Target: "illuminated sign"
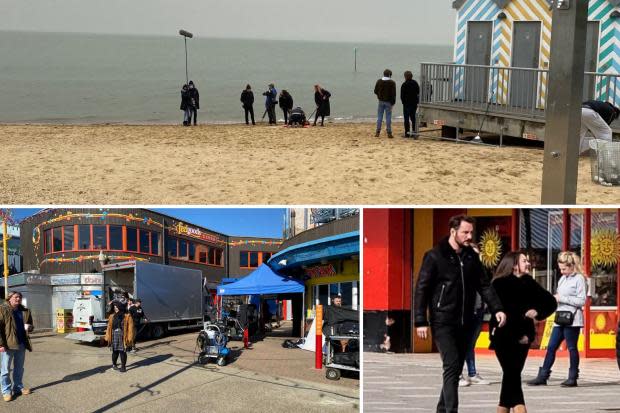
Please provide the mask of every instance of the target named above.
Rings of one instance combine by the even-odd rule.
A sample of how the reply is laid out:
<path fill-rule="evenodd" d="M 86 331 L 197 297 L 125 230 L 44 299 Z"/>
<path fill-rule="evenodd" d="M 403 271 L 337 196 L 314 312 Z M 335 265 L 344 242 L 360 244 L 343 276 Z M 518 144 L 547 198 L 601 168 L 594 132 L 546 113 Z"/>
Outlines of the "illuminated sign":
<path fill-rule="evenodd" d="M 215 243 L 221 243 L 220 239 L 216 236 L 211 234 L 206 233 L 197 228 L 191 227 L 180 222 L 179 222 L 171 228 L 171 232 L 175 232 L 179 235 L 184 235 L 190 237 L 199 239 Z"/>
<path fill-rule="evenodd" d="M 316 278 L 320 278 L 332 276 L 336 275 L 336 271 L 333 265 L 329 264 L 327 265 L 317 266 L 304 269 L 307 276 L 313 279 Z"/>

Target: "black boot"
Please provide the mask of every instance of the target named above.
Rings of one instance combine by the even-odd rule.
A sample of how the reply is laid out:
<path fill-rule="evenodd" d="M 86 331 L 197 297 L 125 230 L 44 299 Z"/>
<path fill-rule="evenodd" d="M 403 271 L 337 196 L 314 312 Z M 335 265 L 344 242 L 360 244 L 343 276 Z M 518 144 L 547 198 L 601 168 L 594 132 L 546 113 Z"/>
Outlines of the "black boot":
<path fill-rule="evenodd" d="M 541 367 L 536 378 L 527 382 L 528 385 L 533 386 L 543 385 L 547 385 L 547 381 L 551 373 L 551 371 L 549 370 L 545 370 Z"/>
<path fill-rule="evenodd" d="M 577 369 L 570 369 L 569 372 L 568 379 L 562 382 L 561 385 L 563 387 L 577 387 L 577 380 L 579 372 L 579 370 Z"/>

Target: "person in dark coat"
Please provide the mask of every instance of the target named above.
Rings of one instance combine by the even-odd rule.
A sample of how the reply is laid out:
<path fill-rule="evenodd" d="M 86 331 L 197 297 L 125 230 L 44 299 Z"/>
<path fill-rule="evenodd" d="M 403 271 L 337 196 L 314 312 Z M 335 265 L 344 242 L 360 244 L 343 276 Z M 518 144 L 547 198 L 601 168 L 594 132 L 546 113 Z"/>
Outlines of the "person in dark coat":
<path fill-rule="evenodd" d="M 245 113 L 245 121 L 246 125 L 249 125 L 248 115 L 252 115 L 251 116 L 252 125 L 255 125 L 254 113 L 253 108 L 254 99 L 254 95 L 251 89 L 251 85 L 247 84 L 245 90 L 242 91 L 241 95 L 240 100 Z"/>
<path fill-rule="evenodd" d="M 181 91 L 181 99 L 180 110 L 184 111 L 184 116 L 183 125 L 188 127 L 191 117 L 191 112 L 190 103 L 191 101 L 189 95 L 189 89 L 187 84 L 184 84 Z"/>
<path fill-rule="evenodd" d="M 449 236 L 444 238 L 433 248 L 424 255 L 414 295 L 414 321 L 417 336 L 425 341 L 429 336 L 429 323 L 443 363 L 443 385 L 436 412 L 447 413 L 458 413 L 458 391 L 459 377 L 462 371 L 469 341 L 474 327 L 474 308 L 478 292 L 498 322 L 498 326 L 503 326 L 506 320 L 501 303 L 490 283 L 490 279 L 485 272 L 478 255 L 471 246 L 475 220 L 469 216 L 458 215 L 450 218 L 448 225 L 449 229 Z"/>
<path fill-rule="evenodd" d="M 126 372 L 127 350 L 132 346 L 135 335 L 134 324 L 130 314 L 126 310 L 119 302 L 112 302 L 113 312 L 109 317 L 105 336 L 105 340 L 112 351 L 112 368 L 121 372 Z M 119 355 L 121 359 L 120 371 L 117 364 Z"/>
<path fill-rule="evenodd" d="M 316 111 L 313 126 L 316 126 L 318 117 L 321 116 L 321 126 L 324 126 L 324 119 L 326 116 L 330 116 L 330 104 L 329 100 L 331 96 L 330 92 L 324 89 L 318 84 L 314 86 L 315 93 L 314 98 L 316 106 Z"/>
<path fill-rule="evenodd" d="M 404 74 L 405 81 L 401 86 L 400 97 L 403 107 L 403 111 L 405 132 L 403 136 L 404 138 L 411 137 L 417 138 L 416 127 L 416 114 L 419 101 L 420 88 L 418 83 L 413 78 L 412 71 L 406 71 Z M 411 122 L 411 129 L 410 126 L 410 120 Z"/>
<path fill-rule="evenodd" d="M 197 112 L 200 108 L 199 101 L 199 94 L 198 90 L 195 86 L 193 81 L 190 80 L 188 86 L 189 97 L 191 105 L 190 108 L 190 113 L 189 124 L 192 124 L 192 116 L 193 114 L 193 124 L 197 126 Z"/>
<path fill-rule="evenodd" d="M 534 321 L 543 321 L 557 309 L 557 304 L 553 295 L 536 282 L 529 273 L 530 269 L 529 259 L 525 253 L 517 251 L 507 253 L 502 259 L 496 270 L 492 284 L 508 317 L 504 327 L 499 327 L 496 320 L 491 319 L 489 326 L 491 344 L 490 348 L 494 350 L 503 372 L 499 403 L 497 413 L 509 413 L 511 408 L 516 413 L 526 413 L 525 404 L 521 381 L 521 373 L 524 367 L 530 346 L 534 342 L 536 333 Z"/>
<path fill-rule="evenodd" d="M 131 349 L 132 353 L 137 353 L 138 349 L 135 343 L 140 329 L 141 320 L 144 319 L 145 322 L 149 322 L 147 318 L 142 307 L 141 299 L 135 298 L 131 300 L 132 304 L 129 308 L 129 313 L 133 321 L 135 334 L 134 335 L 134 339 L 131 346 L 132 350 Z"/>
<path fill-rule="evenodd" d="M 290 112 L 293 108 L 293 99 L 291 95 L 289 94 L 287 90 L 282 90 L 279 97 L 279 105 L 283 112 L 285 124 L 288 124 L 288 117 Z"/>
<path fill-rule="evenodd" d="M 28 334 L 34 330 L 32 314 L 29 309 L 22 305 L 22 293 L 9 291 L 5 302 L 0 305 L 0 371 L 2 396 L 5 402 L 10 402 L 15 395 L 27 395 L 31 393 L 31 389 L 24 387 L 23 383 L 24 367 L 26 351 L 32 352 L 32 345 Z M 11 381 L 11 370 L 13 380 Z"/>
<path fill-rule="evenodd" d="M 616 353 L 617 361 L 619 369 L 620 369 L 620 319 L 618 322 L 618 327 L 616 335 Z"/>

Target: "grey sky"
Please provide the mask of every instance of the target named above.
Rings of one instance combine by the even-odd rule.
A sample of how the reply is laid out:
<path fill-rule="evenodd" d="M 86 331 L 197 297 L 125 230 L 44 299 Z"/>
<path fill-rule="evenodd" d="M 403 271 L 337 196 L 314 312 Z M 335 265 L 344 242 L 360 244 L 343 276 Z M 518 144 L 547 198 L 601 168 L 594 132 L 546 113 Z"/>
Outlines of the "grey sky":
<path fill-rule="evenodd" d="M 0 0 L 0 30 L 48 31 L 164 35 L 175 35 L 181 27 L 200 37 L 228 37 L 303 40 L 360 41 L 396 43 L 453 44 L 455 13 L 449 0 L 196 0 Z"/>

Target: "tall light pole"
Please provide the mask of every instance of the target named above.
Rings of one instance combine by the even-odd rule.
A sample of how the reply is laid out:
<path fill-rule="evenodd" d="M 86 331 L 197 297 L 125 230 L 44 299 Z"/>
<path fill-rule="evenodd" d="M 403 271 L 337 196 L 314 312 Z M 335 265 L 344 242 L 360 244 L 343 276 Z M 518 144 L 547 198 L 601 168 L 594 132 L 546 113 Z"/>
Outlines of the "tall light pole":
<path fill-rule="evenodd" d="M 193 34 L 189 32 L 182 29 L 180 30 L 179 31 L 179 35 L 183 36 L 185 45 L 185 49 L 186 73 L 186 83 L 189 83 L 188 72 L 188 64 L 187 43 L 187 38 L 193 38 Z"/>
<path fill-rule="evenodd" d="M 8 277 L 9 273 L 8 256 L 8 238 L 9 240 L 8 231 L 8 221 L 12 222 L 10 210 L 6 209 L 0 209 L 0 219 L 2 220 L 3 250 L 3 273 L 4 281 L 5 299 L 8 298 Z"/>

